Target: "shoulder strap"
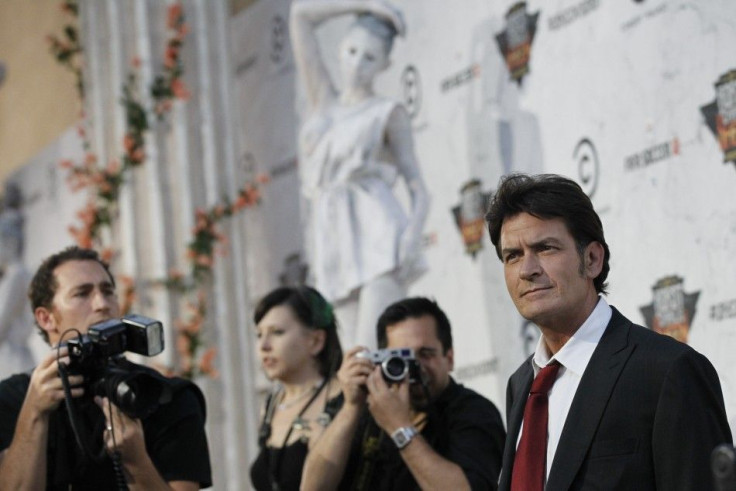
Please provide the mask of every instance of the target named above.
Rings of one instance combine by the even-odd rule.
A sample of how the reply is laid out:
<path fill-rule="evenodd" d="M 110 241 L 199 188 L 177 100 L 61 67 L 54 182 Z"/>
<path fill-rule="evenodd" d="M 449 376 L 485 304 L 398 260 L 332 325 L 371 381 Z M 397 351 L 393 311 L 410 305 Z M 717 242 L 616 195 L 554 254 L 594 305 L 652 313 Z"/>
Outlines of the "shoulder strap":
<path fill-rule="evenodd" d="M 266 397 L 264 415 L 259 429 L 258 442 L 260 447 L 264 448 L 271 434 L 271 423 L 276 406 L 275 402 L 278 389 L 277 391 L 269 393 Z"/>

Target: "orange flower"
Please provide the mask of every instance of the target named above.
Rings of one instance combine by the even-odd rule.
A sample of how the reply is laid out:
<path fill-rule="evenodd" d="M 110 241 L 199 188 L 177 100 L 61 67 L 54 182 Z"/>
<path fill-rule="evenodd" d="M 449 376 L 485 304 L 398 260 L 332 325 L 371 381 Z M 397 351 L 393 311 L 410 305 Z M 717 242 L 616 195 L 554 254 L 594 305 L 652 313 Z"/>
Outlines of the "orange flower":
<path fill-rule="evenodd" d="M 136 141 L 134 137 L 129 133 L 127 133 L 124 137 L 123 144 L 125 152 L 129 154 L 133 151 L 136 146 Z"/>
<path fill-rule="evenodd" d="M 188 336 L 182 334 L 178 334 L 176 340 L 176 348 L 177 352 L 182 356 L 188 355 L 191 347 L 191 342 Z"/>
<path fill-rule="evenodd" d="M 120 171 L 121 166 L 120 165 L 120 161 L 116 159 L 112 159 L 112 160 L 108 162 L 106 169 L 107 174 L 112 176 L 113 175 L 118 174 Z"/>
<path fill-rule="evenodd" d="M 214 362 L 217 352 L 216 347 L 209 347 L 203 354 L 200 360 L 199 369 L 202 373 L 207 374 L 213 377 L 217 377 L 218 373 L 214 366 Z"/>
<path fill-rule="evenodd" d="M 59 166 L 63 169 L 70 169 L 74 168 L 75 165 L 73 161 L 69 159 L 65 159 L 60 161 Z"/>
<path fill-rule="evenodd" d="M 171 81 L 171 88 L 173 93 L 175 97 L 181 100 L 187 100 L 190 98 L 191 94 L 184 82 L 179 77 Z"/>
<path fill-rule="evenodd" d="M 168 7 L 167 18 L 167 27 L 170 29 L 175 29 L 178 23 L 181 22 L 181 18 L 183 14 L 183 10 L 180 3 L 177 2 L 172 4 Z"/>
<path fill-rule="evenodd" d="M 164 59 L 164 66 L 170 69 L 176 66 L 178 60 L 179 54 L 179 48 L 175 45 L 169 44 L 165 50 Z"/>
<path fill-rule="evenodd" d="M 212 257 L 206 254 L 199 254 L 196 258 L 196 265 L 201 266 L 209 268 L 212 266 L 213 262 Z"/>
<path fill-rule="evenodd" d="M 90 152 L 88 152 L 85 156 L 85 162 L 84 160 L 85 165 L 90 166 L 96 163 L 97 161 L 97 157 L 94 153 Z"/>
<path fill-rule="evenodd" d="M 181 43 L 182 42 L 184 37 L 189 33 L 190 29 L 188 25 L 184 23 L 182 23 L 178 29 L 177 28 L 176 34 L 173 39 Z"/>
<path fill-rule="evenodd" d="M 135 68 L 137 69 L 141 67 L 142 63 L 141 58 L 138 56 L 134 56 L 131 60 L 131 65 Z"/>
<path fill-rule="evenodd" d="M 267 184 L 271 181 L 271 176 L 267 173 L 265 172 L 261 172 L 256 175 L 256 182 L 263 185 L 263 184 Z"/>
<path fill-rule="evenodd" d="M 141 163 L 145 158 L 145 154 L 142 149 L 138 148 L 133 152 L 129 155 L 131 162 L 137 164 L 137 163 Z"/>

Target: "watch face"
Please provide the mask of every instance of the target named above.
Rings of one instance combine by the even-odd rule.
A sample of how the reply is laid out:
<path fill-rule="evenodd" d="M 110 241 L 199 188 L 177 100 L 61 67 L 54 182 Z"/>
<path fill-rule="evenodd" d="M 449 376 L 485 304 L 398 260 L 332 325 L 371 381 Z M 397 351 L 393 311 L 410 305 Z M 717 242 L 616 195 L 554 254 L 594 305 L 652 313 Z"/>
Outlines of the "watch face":
<path fill-rule="evenodd" d="M 395 438 L 395 442 L 397 446 L 401 447 L 405 446 L 408 442 L 408 440 L 407 436 L 403 430 L 402 428 L 400 431 L 396 433 Z"/>
<path fill-rule="evenodd" d="M 396 430 L 391 436 L 396 446 L 400 449 L 406 446 L 416 434 L 416 432 L 413 428 L 407 427 L 403 427 Z"/>

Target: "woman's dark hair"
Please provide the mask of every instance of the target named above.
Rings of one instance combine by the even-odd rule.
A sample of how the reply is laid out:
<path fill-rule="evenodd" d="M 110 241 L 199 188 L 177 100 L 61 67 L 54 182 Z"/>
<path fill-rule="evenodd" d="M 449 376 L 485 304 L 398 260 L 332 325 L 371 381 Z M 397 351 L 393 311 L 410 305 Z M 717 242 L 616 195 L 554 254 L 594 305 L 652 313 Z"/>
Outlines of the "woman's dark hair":
<path fill-rule="evenodd" d="M 299 287 L 282 287 L 269 292 L 256 306 L 253 317 L 254 322 L 258 324 L 272 308 L 283 305 L 290 307 L 297 318 L 308 330 L 324 330 L 326 334 L 323 348 L 318 355 L 321 376 L 329 377 L 336 373 L 342 363 L 342 351 L 337 331 L 337 323 L 332 307 L 316 289 L 306 286 Z"/>
<path fill-rule="evenodd" d="M 491 240 L 496 249 L 497 255 L 501 258 L 500 234 L 504 220 L 520 213 L 526 213 L 544 220 L 561 218 L 575 241 L 581 260 L 585 249 L 591 242 L 599 242 L 604 248 L 604 258 L 601 272 L 594 280 L 594 285 L 598 293 L 606 294 L 607 285 L 606 280 L 609 270 L 610 251 L 605 239 L 601 221 L 589 198 L 577 183 L 568 178 L 553 174 L 528 175 L 524 174 L 510 174 L 501 178 L 498 189 L 491 199 L 486 219 Z"/>

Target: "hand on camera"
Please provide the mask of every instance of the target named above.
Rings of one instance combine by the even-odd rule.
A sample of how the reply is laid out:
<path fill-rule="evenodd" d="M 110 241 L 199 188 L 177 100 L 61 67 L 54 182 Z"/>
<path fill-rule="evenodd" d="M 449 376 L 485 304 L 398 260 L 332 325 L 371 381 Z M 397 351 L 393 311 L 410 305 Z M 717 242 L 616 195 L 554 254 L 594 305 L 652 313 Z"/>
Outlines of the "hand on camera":
<path fill-rule="evenodd" d="M 401 382 L 388 385 L 384 378 L 380 367 L 376 366 L 368 378 L 366 384 L 369 394 L 367 399 L 370 412 L 378 425 L 386 432 L 390 434 L 400 427 L 412 425 L 409 391 L 409 383 L 405 380 Z"/>
<path fill-rule="evenodd" d="M 345 355 L 343 362 L 338 372 L 337 377 L 340 382 L 346 405 L 363 405 L 367 397 L 366 384 L 369 375 L 372 373 L 374 366 L 369 360 L 354 356 L 358 353 L 367 349 L 367 348 L 360 346 L 350 349 Z"/>
<path fill-rule="evenodd" d="M 59 375 L 59 363 L 69 363 L 67 347 L 61 347 L 58 353 L 59 359 L 57 363 L 57 353 L 55 349 L 45 357 L 34 370 L 31 376 L 30 384 L 26 399 L 38 412 L 47 414 L 56 409 L 65 397 L 62 381 Z M 82 375 L 70 375 L 68 379 L 72 397 L 79 397 L 83 395 L 84 389 L 80 387 L 84 380 Z"/>
<path fill-rule="evenodd" d="M 123 464 L 129 463 L 140 457 L 147 455 L 146 451 L 142 424 L 139 419 L 133 419 L 129 417 L 116 406 L 110 403 L 108 398 L 95 397 L 95 402 L 102 410 L 105 416 L 106 426 L 103 437 L 106 448 L 109 453 L 116 451 L 120 452 Z"/>

